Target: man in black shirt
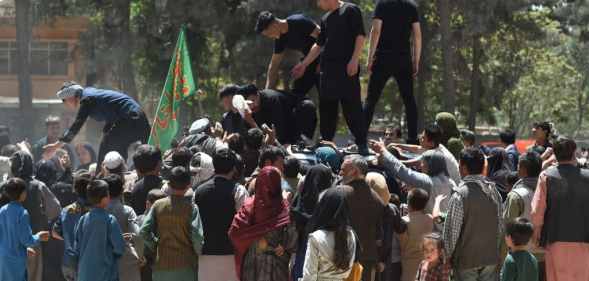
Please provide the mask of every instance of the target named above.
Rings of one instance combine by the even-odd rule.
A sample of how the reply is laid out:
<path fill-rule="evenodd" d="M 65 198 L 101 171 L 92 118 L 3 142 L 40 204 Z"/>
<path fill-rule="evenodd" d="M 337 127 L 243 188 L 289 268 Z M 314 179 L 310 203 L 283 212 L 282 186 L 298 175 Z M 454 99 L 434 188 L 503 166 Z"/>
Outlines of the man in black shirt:
<path fill-rule="evenodd" d="M 222 117 L 221 122 L 224 131 L 228 134 L 238 133 L 241 135 L 245 135 L 248 129 L 243 119 L 239 113 L 234 111 L 232 103 L 233 96 L 239 91 L 239 86 L 233 84 L 229 84 L 224 86 L 219 92 L 219 97 L 221 101 L 221 104 L 225 112 Z"/>
<path fill-rule="evenodd" d="M 256 31 L 269 38 L 274 39 L 274 51 L 268 69 L 266 87 L 268 89 L 276 89 L 278 77 L 278 70 L 283 58 L 284 50 L 289 49 L 300 52 L 305 56 L 308 54 L 311 48 L 315 43 L 320 31 L 319 26 L 311 19 L 301 14 L 295 14 L 283 19 L 276 18 L 272 13 L 265 11 L 259 14 L 256 26 Z M 319 77 L 317 69 L 318 61 L 316 58 L 307 69 L 302 77 L 294 81 L 292 92 L 303 98 L 315 85 L 319 91 Z"/>
<path fill-rule="evenodd" d="M 140 178 L 135 184 L 129 197 L 129 204 L 137 214 L 145 214 L 147 197 L 149 192 L 154 189 L 160 189 L 163 184 L 162 178 L 160 176 L 160 171 L 162 167 L 162 155 L 159 149 L 150 145 L 140 145 L 133 156 L 133 160 L 137 173 Z"/>
<path fill-rule="evenodd" d="M 353 4 L 336 0 L 319 0 L 318 4 L 321 9 L 328 12 L 322 17 L 320 27 L 321 31 L 316 43 L 312 48 L 306 58 L 293 69 L 293 76 L 297 78 L 302 76 L 314 60 L 321 54 L 320 66 L 321 70 L 320 84 L 320 128 L 322 139 L 331 142 L 336 134 L 339 106 L 340 102 L 348 127 L 354 136 L 360 153 L 368 154 L 364 116 L 362 110 L 359 76 L 359 58 L 364 44 L 365 34 L 361 10 Z"/>
<path fill-rule="evenodd" d="M 405 106 L 408 131 L 408 143 L 417 144 L 417 108 L 415 99 L 413 95 L 413 81 L 418 72 L 421 53 L 421 32 L 416 4 L 411 0 L 381 0 L 377 5 L 373 18 L 370 40 L 370 49 L 368 63 L 368 69 L 371 73 L 368 89 L 368 96 L 365 102 L 364 110 L 368 129 L 371 123 L 376 105 L 388 80 L 393 76 L 397 82 Z M 413 33 L 413 45 L 410 44 L 410 38 Z"/>
<path fill-rule="evenodd" d="M 306 138 L 312 139 L 315 129 L 317 120 L 316 113 L 316 108 L 310 99 L 301 101 L 293 94 L 285 92 L 268 89 L 260 91 L 253 85 L 248 85 L 241 88 L 239 92 L 243 96 L 250 101 L 250 112 L 245 112 L 245 120 L 252 128 L 261 126 L 265 124 L 269 126 L 274 126 L 276 131 L 276 137 L 281 144 L 294 144 L 299 141 L 302 133 Z"/>

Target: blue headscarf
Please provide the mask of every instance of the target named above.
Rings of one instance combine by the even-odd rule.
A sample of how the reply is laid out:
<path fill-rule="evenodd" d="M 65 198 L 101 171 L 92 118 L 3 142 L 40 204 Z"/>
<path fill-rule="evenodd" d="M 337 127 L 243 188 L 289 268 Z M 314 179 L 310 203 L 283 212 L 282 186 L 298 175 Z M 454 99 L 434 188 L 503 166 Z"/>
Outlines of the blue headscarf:
<path fill-rule="evenodd" d="M 341 165 L 341 158 L 340 156 L 334 148 L 326 146 L 322 146 L 324 147 L 320 147 L 315 150 L 315 154 L 319 163 L 323 164 L 329 167 L 333 170 L 334 173 L 338 173 Z"/>

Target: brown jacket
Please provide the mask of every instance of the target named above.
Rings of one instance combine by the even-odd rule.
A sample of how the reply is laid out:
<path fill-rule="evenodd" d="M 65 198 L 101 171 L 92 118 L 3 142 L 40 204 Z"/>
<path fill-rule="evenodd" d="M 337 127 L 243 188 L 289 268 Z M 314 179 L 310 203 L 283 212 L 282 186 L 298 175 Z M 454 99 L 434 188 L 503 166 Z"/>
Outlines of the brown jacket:
<path fill-rule="evenodd" d="M 351 224 L 354 230 L 357 234 L 362 248 L 361 251 L 360 261 L 374 262 L 378 261 L 377 241 L 382 241 L 382 221 L 384 213 L 386 207 L 376 192 L 371 189 L 364 180 L 356 180 L 349 183 L 349 185 L 340 187 L 345 191 L 348 205 L 350 209 L 351 217 Z"/>

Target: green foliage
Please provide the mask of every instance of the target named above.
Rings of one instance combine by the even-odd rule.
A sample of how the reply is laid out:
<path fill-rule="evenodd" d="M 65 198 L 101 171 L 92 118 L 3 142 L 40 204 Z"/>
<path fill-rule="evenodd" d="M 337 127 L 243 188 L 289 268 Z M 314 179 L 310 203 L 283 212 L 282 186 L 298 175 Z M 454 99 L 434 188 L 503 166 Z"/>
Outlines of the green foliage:
<path fill-rule="evenodd" d="M 463 125 L 470 111 L 470 96 L 473 85 L 473 73 L 480 72 L 480 107 L 476 114 L 479 124 L 513 128 L 525 134 L 530 122 L 540 120 L 555 121 L 560 131 L 569 134 L 583 135 L 586 109 L 589 103 L 589 0 L 450 0 L 452 39 L 452 48 L 455 58 L 452 71 L 456 86 L 457 109 L 455 114 Z M 132 58 L 140 98 L 145 103 L 157 103 L 180 26 L 185 23 L 188 27 L 187 37 L 195 75 L 201 90 L 206 94 L 192 100 L 189 109 L 194 116 L 207 114 L 216 119 L 221 114 L 216 91 L 226 83 L 255 83 L 259 86 L 264 86 L 266 69 L 272 52 L 273 42 L 254 33 L 253 28 L 258 12 L 267 9 L 281 18 L 301 11 L 318 21 L 321 13 L 313 0 L 133 0 L 130 3 L 130 17 L 133 46 Z M 435 113 L 440 111 L 446 97 L 443 92 L 443 68 L 439 24 L 438 1 L 417 0 L 421 14 L 424 44 L 420 80 L 416 82 L 416 93 L 423 109 L 425 122 L 432 121 Z M 105 20 L 104 9 L 114 0 L 37 0 L 39 9 L 48 18 L 58 15 L 80 15 L 90 17 L 94 27 L 85 36 L 91 44 L 82 44 L 87 53 L 92 53 L 101 41 L 96 39 Z M 403 106 L 394 80 L 385 87 L 383 99 L 377 108 L 377 116 L 395 124 L 403 124 Z M 363 9 L 367 33 L 376 0 L 354 0 Z M 301 57 L 292 53 L 282 67 L 281 84 L 288 86 L 289 69 Z M 480 41 L 481 50 L 480 65 L 476 70 L 473 65 L 473 42 L 475 38 Z M 367 76 L 363 71 L 363 91 L 366 92 Z"/>

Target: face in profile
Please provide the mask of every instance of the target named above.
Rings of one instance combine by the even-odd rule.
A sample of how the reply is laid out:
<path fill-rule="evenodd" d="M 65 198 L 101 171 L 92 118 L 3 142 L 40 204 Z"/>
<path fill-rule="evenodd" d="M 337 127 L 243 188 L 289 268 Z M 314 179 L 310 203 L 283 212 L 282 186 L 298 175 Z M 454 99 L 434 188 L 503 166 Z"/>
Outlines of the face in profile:
<path fill-rule="evenodd" d="M 274 40 L 279 39 L 281 34 L 280 31 L 278 23 L 275 21 L 269 25 L 262 33 L 262 35 Z"/>
<path fill-rule="evenodd" d="M 66 108 L 67 109 L 71 111 L 77 111 L 79 107 L 79 98 L 77 97 L 69 97 L 67 98 L 62 100 L 64 105 Z"/>
<path fill-rule="evenodd" d="M 351 161 L 347 160 L 342 164 L 340 171 L 340 176 L 342 176 L 343 183 L 346 184 L 354 180 L 356 175 L 356 170 Z"/>
<path fill-rule="evenodd" d="M 260 100 L 258 95 L 256 95 L 252 94 L 247 97 L 247 100 L 251 102 L 249 106 L 253 113 L 254 112 L 258 112 L 260 108 Z"/>
<path fill-rule="evenodd" d="M 232 110 L 232 100 L 233 96 L 226 96 L 221 99 L 221 105 L 226 113 Z"/>

